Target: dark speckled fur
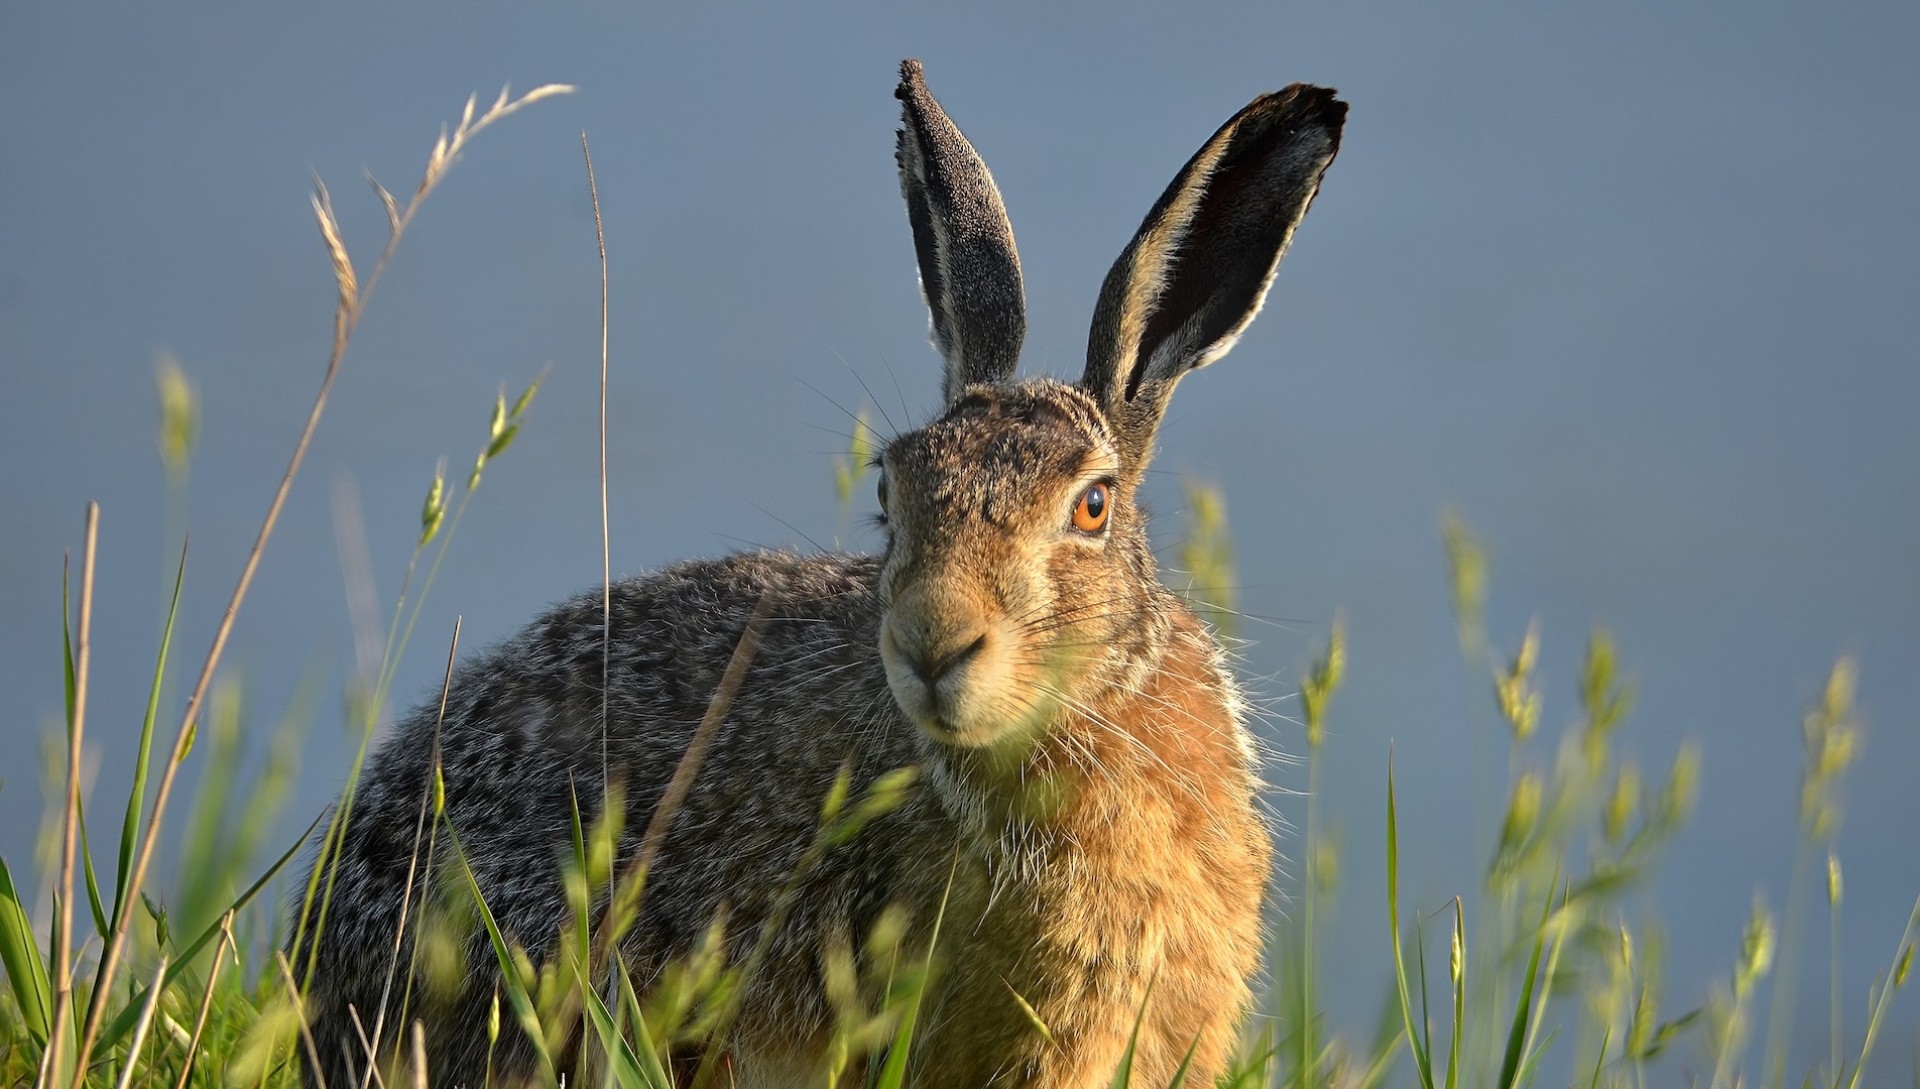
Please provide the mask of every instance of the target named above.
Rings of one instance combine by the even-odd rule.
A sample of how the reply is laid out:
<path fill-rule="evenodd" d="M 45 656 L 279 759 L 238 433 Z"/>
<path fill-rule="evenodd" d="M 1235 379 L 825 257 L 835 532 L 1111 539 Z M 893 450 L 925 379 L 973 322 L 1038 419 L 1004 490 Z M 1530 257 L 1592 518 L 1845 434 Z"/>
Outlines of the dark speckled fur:
<path fill-rule="evenodd" d="M 840 768 L 853 769 L 855 797 L 883 773 L 912 765 L 921 776 L 903 804 L 812 869 L 723 1046 L 741 1086 L 806 1084 L 833 1022 L 820 979 L 823 949 L 862 938 L 889 904 L 905 908 L 918 943 L 946 904 L 939 970 L 915 1047 L 915 1085 L 1104 1086 L 1152 984 L 1135 1077 L 1163 1085 L 1191 1047 L 1194 1085 L 1222 1070 L 1256 965 L 1270 846 L 1254 807 L 1258 772 L 1238 693 L 1210 634 L 1159 580 L 1134 496 L 1166 398 L 1182 373 L 1220 356 L 1250 319 L 1337 146 L 1346 107 L 1325 90 L 1298 85 L 1256 100 L 1212 137 L 1158 202 L 1103 288 L 1086 378 L 1079 385 L 1011 377 L 1025 320 L 1011 235 L 989 176 L 909 64 L 902 68 L 900 163 L 936 340 L 948 364 L 944 413 L 883 452 L 889 546 L 881 557 L 754 552 L 686 563 L 613 584 L 607 631 L 598 589 L 578 596 L 455 670 L 443 720 L 432 703 L 402 718 L 365 774 L 347 827 L 333 900 L 316 956 L 309 1016 L 329 1087 L 358 1086 L 364 1063 L 348 1007 L 371 1026 L 389 975 L 418 822 L 437 751 L 444 772 L 446 816 L 502 929 L 540 964 L 554 955 L 567 911 L 559 878 L 576 797 L 585 821 L 597 818 L 603 771 L 627 792 L 620 859 L 630 860 L 757 607 L 769 615 L 756 653 L 650 874 L 644 909 L 622 950 L 643 987 L 725 912 L 729 956 L 744 955 L 816 830 L 822 800 Z M 478 1084 L 498 969 L 443 836 L 431 870 L 418 873 L 411 902 L 451 905 L 461 969 L 447 994 L 416 984 L 408 1015 L 424 1021 L 432 1082 L 446 1086 Z M 525 1075 L 533 1054 L 508 1017 L 493 1059 L 496 1074 Z M 1109 523 L 1097 533 L 1074 528 L 1075 505 L 1094 484 L 1107 488 Z M 391 1011 L 400 1005 L 418 923 L 401 943 Z M 1017 991 L 1051 1027 L 1046 1041 L 1008 993 Z M 957 660 L 948 689 L 914 676 Z M 602 731 L 602 643 L 610 649 Z M 400 1036 L 390 1013 L 382 1048 Z"/>

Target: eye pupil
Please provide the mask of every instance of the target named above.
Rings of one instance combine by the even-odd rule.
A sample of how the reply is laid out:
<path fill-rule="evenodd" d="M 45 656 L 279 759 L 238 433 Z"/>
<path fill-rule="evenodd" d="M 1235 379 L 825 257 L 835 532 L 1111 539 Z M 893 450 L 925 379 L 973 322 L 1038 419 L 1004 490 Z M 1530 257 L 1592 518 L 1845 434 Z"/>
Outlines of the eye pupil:
<path fill-rule="evenodd" d="M 1085 490 L 1078 499 L 1073 514 L 1073 524 L 1078 530 L 1090 534 L 1097 533 L 1105 529 L 1108 513 L 1109 487 L 1104 483 L 1096 483 Z"/>

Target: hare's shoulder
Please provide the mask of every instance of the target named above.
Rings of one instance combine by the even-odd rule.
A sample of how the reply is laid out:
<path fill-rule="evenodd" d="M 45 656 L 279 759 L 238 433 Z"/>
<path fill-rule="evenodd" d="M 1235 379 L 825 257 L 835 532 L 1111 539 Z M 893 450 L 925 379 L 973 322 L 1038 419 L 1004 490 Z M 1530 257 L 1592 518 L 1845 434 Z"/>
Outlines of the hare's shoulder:
<path fill-rule="evenodd" d="M 839 554 L 806 556 L 780 551 L 755 551 L 683 562 L 614 581 L 604 602 L 600 586 L 585 590 L 545 612 L 515 636 L 472 664 L 489 676 L 591 679 L 597 702 L 603 650 L 610 661 L 612 687 L 617 693 L 635 670 L 656 672 L 664 668 L 687 672 L 690 682 L 711 671 L 717 678 L 757 610 L 766 613 L 761 642 L 791 642 L 791 630 L 817 629 L 843 639 L 872 629 L 879 616 L 872 589 L 879 568 L 876 557 Z"/>

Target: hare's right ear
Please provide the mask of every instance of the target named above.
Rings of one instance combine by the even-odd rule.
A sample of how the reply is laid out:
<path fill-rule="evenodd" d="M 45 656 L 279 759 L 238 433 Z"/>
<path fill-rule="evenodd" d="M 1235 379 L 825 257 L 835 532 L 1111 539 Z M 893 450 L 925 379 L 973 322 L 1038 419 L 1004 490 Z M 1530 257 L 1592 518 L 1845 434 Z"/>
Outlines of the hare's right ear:
<path fill-rule="evenodd" d="M 1011 229 L 999 192 L 984 163 L 926 88 L 919 60 L 903 60 L 895 96 L 902 102 L 903 123 L 897 134 L 896 156 L 918 261 L 922 292 L 931 315 L 931 338 L 945 360 L 943 395 L 950 405 L 968 383 L 1004 381 L 1013 375 L 1025 333 L 1025 312 L 1021 272 Z"/>
<path fill-rule="evenodd" d="M 1096 305 L 1082 385 L 1100 401 L 1119 434 L 1123 473 L 1136 478 L 1150 455 L 1153 437 L 1173 388 L 1182 376 L 1223 356 L 1258 312 L 1278 264 L 1337 152 L 1347 107 L 1330 89 L 1297 84 L 1255 100 L 1223 125 L 1188 162 L 1158 200 L 1105 279 Z"/>

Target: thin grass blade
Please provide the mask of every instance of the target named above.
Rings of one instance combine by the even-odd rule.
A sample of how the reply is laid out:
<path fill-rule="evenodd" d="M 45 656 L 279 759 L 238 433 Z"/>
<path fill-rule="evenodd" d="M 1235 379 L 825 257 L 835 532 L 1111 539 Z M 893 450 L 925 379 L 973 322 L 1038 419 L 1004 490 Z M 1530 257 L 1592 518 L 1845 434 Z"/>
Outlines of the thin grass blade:
<path fill-rule="evenodd" d="M 1597 1053 L 1594 1067 L 1589 1082 L 1589 1089 L 1599 1089 L 1601 1074 L 1605 1066 L 1605 1056 L 1611 1040 L 1612 1030 L 1610 1026 L 1603 1034 L 1602 1041 Z"/>
<path fill-rule="evenodd" d="M 76 810 L 82 867 L 90 907 L 97 933 L 103 938 L 110 936 L 110 927 L 101 896 L 95 869 L 93 864 L 85 814 L 84 802 L 76 798 Z"/>
<path fill-rule="evenodd" d="M 1920 900 L 1918 898 L 1896 945 L 1894 959 L 1874 1001 L 1859 1056 L 1847 1085 L 1849 1089 L 1857 1089 L 1880 1030 L 1891 993 L 1903 985 L 1905 971 L 1910 969 L 1913 943 L 1920 934 Z"/>
<path fill-rule="evenodd" d="M 133 783 L 120 835 L 112 918 L 120 918 L 137 844 L 139 821 L 144 808 L 152 742 L 172 638 L 183 586 L 188 545 L 183 543 L 171 597 L 161 637 L 138 744 Z"/>
<path fill-rule="evenodd" d="M 643 1072 L 657 1084 L 672 1087 L 672 1077 L 663 1060 L 642 1012 L 642 1006 L 624 958 L 616 955 L 613 959 L 620 986 L 620 994 L 627 1021 L 632 1025 L 632 1041 Z"/>
<path fill-rule="evenodd" d="M 1405 1038 L 1404 1033 L 1396 1031 L 1385 1038 L 1376 1048 L 1365 1069 L 1353 1084 L 1353 1089 L 1371 1089 L 1382 1084 L 1396 1057 L 1400 1045 Z"/>
<path fill-rule="evenodd" d="M 1432 1058 L 1431 1027 L 1431 1019 L 1429 1005 L 1429 985 L 1424 953 L 1424 933 L 1416 919 L 1415 932 L 1416 960 L 1418 983 L 1418 993 L 1421 1002 L 1420 1021 L 1423 1048 L 1430 1062 Z M 1429 1067 L 1429 1080 L 1432 1072 Z"/>
<path fill-rule="evenodd" d="M 1392 760 L 1390 756 L 1388 770 L 1386 831 L 1387 891 L 1394 969 L 1406 1038 L 1413 1053 L 1415 1069 L 1424 1089 L 1434 1089 L 1430 1055 L 1414 1024 L 1410 993 L 1400 933 L 1398 907 L 1398 867 L 1397 818 Z"/>
<path fill-rule="evenodd" d="M 545 1036 L 531 998 L 522 982 L 511 951 L 484 896 L 457 835 L 449 828 L 461 871 L 466 880 L 496 956 L 510 1004 L 538 1059 L 544 1084 L 555 1085 L 558 1080 L 551 1054 L 546 1045 Z"/>
<path fill-rule="evenodd" d="M 1125 1051 L 1109 1083 L 1109 1089 L 1129 1089 L 1131 1081 L 1140 1032 L 1152 994 L 1152 983 L 1150 982 L 1142 999 Z"/>
<path fill-rule="evenodd" d="M 1452 977 L 1452 1031 L 1446 1078 L 1447 1089 L 1454 1089 L 1458 1084 L 1459 1065 L 1465 1010 L 1466 943 L 1463 906 L 1459 897 L 1454 897 L 1456 916 L 1450 960 L 1450 973 Z"/>
<path fill-rule="evenodd" d="M 1516 1085 L 1530 1085 L 1535 1077 L 1541 1059 L 1557 1036 L 1558 1027 L 1548 1031 L 1537 1050 L 1532 1051 L 1523 1061 L 1516 1078 Z"/>
<path fill-rule="evenodd" d="M 20 899 L 9 870 L 4 861 L 0 859 L 0 965 L 4 965 L 9 983 L 26 1030 L 35 1043 L 44 1047 L 48 1038 L 52 1020 L 53 992 L 46 966 L 38 948 L 30 919 Z"/>
<path fill-rule="evenodd" d="M 928 981 L 931 977 L 931 965 L 941 931 L 958 861 L 956 853 L 928 942 L 926 955 L 929 971 L 907 1004 L 897 1027 L 879 1076 L 875 1083 L 876 1089 L 902 1089 L 907 1071 L 907 1064 L 919 1011 Z"/>
<path fill-rule="evenodd" d="M 1550 890 L 1537 926 L 1520 996 L 1517 1002 L 1509 1033 L 1500 1075 L 1496 1085 L 1501 1089 L 1512 1089 L 1520 1066 L 1528 1033 L 1528 1025 L 1548 921 L 1554 898 Z"/>
<path fill-rule="evenodd" d="M 1186 1081 L 1190 1075 L 1192 1063 L 1198 1044 L 1198 1036 L 1190 1045 L 1174 1075 L 1168 1084 L 1167 1089 L 1183 1089 Z"/>
<path fill-rule="evenodd" d="M 581 987 L 585 1008 L 598 1036 L 615 1082 L 623 1089 L 667 1089 L 666 1083 L 648 1077 L 639 1058 L 615 1026 L 613 1017 L 594 988 L 583 983 Z M 576 970 L 584 976 L 584 968 L 576 965 Z"/>

